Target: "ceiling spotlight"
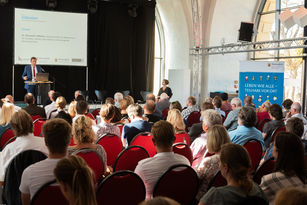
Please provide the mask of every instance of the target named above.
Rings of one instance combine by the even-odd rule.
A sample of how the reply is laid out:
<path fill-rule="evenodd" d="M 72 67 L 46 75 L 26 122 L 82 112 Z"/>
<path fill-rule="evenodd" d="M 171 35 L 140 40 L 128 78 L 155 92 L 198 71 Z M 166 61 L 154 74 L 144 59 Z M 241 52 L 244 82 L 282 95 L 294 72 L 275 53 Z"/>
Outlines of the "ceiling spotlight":
<path fill-rule="evenodd" d="M 57 0 L 46 0 L 46 7 L 51 10 L 54 10 L 57 6 Z"/>
<path fill-rule="evenodd" d="M 98 8 L 98 1 L 96 0 L 89 0 L 88 3 L 88 9 L 89 13 L 94 14 L 97 12 Z"/>
<path fill-rule="evenodd" d="M 9 3 L 7 2 L 10 0 L 0 0 L 0 6 L 4 6 Z"/>
<path fill-rule="evenodd" d="M 128 6 L 128 12 L 129 16 L 133 17 L 134 18 L 138 17 L 137 16 L 137 11 L 138 5 L 134 3 L 130 4 Z"/>

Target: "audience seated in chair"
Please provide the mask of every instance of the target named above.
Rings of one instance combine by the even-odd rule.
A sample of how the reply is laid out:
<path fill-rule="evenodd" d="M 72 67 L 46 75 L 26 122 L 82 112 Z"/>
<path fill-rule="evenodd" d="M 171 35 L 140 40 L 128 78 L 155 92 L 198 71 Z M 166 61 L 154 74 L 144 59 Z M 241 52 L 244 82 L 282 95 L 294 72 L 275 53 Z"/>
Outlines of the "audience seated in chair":
<path fill-rule="evenodd" d="M 30 166 L 25 169 L 22 175 L 20 187 L 22 201 L 24 205 L 30 204 L 30 200 L 40 188 L 44 184 L 54 179 L 53 171 L 58 161 L 66 156 L 67 152 L 67 148 L 70 141 L 71 131 L 71 126 L 65 120 L 61 119 L 52 119 L 44 124 L 43 128 L 44 140 L 49 152 L 48 158 L 42 161 L 36 163 Z"/>
<path fill-rule="evenodd" d="M 94 176 L 92 171 L 83 159 L 77 156 L 73 156 L 73 155 L 60 160 L 57 164 L 54 170 L 54 175 L 57 181 L 60 185 L 62 193 L 69 202 L 70 205 L 97 205 L 96 198 L 94 181 L 93 180 Z"/>
<path fill-rule="evenodd" d="M 58 92 L 54 92 L 52 95 L 52 99 L 51 97 L 52 103 L 46 106 L 45 105 L 45 109 L 44 107 L 47 119 L 50 119 L 51 113 L 56 110 L 57 110 L 56 105 L 56 99 L 60 96 L 62 95 Z"/>
<path fill-rule="evenodd" d="M 93 125 L 93 129 L 97 135 L 98 136 L 100 136 L 107 133 L 117 135 L 119 138 L 120 136 L 120 128 L 115 125 L 111 124 L 111 122 L 115 115 L 115 111 L 116 107 L 114 105 L 110 104 L 103 104 L 100 110 L 100 113 L 101 121 L 98 125 L 94 126 Z"/>
<path fill-rule="evenodd" d="M 159 121 L 154 124 L 152 128 L 152 133 L 153 137 L 152 140 L 156 148 L 157 153 L 154 157 L 142 160 L 138 164 L 134 172 L 141 177 L 144 182 L 146 189 L 146 198 L 151 198 L 154 186 L 159 178 L 163 175 L 166 170 L 173 165 L 180 164 L 184 164 L 188 165 L 191 163 L 183 156 L 179 155 L 172 152 L 172 145 L 175 139 L 174 134 L 174 129 L 172 125 L 168 122 L 164 121 Z"/>
<path fill-rule="evenodd" d="M 142 118 L 143 112 L 143 110 L 141 106 L 137 104 L 131 104 L 127 109 L 128 114 L 131 121 L 132 122 L 124 125 L 122 132 L 122 140 L 124 147 L 128 147 L 126 146 L 130 145 L 131 140 L 138 134 L 142 132 L 150 132 L 151 130 L 152 125 L 148 122 L 146 121 Z"/>
<path fill-rule="evenodd" d="M 238 114 L 242 106 L 242 101 L 238 98 L 233 98 L 231 101 L 231 103 L 232 111 L 230 111 L 225 120 L 223 124 L 224 124 L 225 128 L 229 131 L 231 131 L 237 129 L 238 125 Z"/>
<path fill-rule="evenodd" d="M 256 109 L 256 108 L 253 102 L 253 98 L 250 96 L 246 96 L 244 99 L 244 107 L 250 107 L 254 109 L 255 111 Z"/>
<path fill-rule="evenodd" d="M 72 101 L 69 105 L 68 109 L 68 113 L 71 117 L 73 119 L 76 115 L 76 107 L 77 101 Z"/>
<path fill-rule="evenodd" d="M 202 128 L 202 120 L 201 122 L 193 124 L 189 131 L 189 135 L 191 139 L 191 143 L 192 142 L 204 132 L 204 130 Z M 208 102 L 203 102 L 201 106 L 201 112 L 202 114 L 205 110 L 210 109 L 214 109 L 214 107 L 212 103 Z"/>
<path fill-rule="evenodd" d="M 155 112 L 156 106 L 155 102 L 151 100 L 146 100 L 146 102 L 144 106 L 144 117 L 148 119 L 148 122 L 153 124 L 154 123 L 162 119 L 156 115 L 152 114 Z"/>
<path fill-rule="evenodd" d="M 5 102 L 6 102 L 10 103 L 14 105 L 15 112 L 17 112 L 22 108 L 20 107 L 15 105 L 14 102 L 15 104 L 14 97 L 11 95 L 6 95 L 4 101 Z"/>
<path fill-rule="evenodd" d="M 282 113 L 282 109 L 278 104 L 274 104 L 270 106 L 268 112 L 269 110 L 269 115 L 272 120 L 272 121 L 265 123 L 263 127 L 263 132 L 262 134 L 264 139 L 265 147 L 268 148 L 272 140 L 272 135 L 274 130 L 279 127 L 283 127 L 284 125 L 284 123 L 282 119 L 283 118 Z"/>
<path fill-rule="evenodd" d="M 219 170 L 219 165 L 221 148 L 223 144 L 230 143 L 230 138 L 225 128 L 221 125 L 214 125 L 208 130 L 207 137 L 207 151 L 210 153 L 214 154 L 214 155 L 207 157 L 204 156 L 201 162 L 198 167 L 195 167 L 196 170 L 199 177 L 200 183 L 200 185 L 198 193 L 196 197 L 196 198 L 199 202 L 200 199 L 207 191 L 209 183 L 214 176 Z"/>
<path fill-rule="evenodd" d="M 220 98 L 221 96 L 222 101 L 221 110 L 222 110 L 226 113 L 230 113 L 228 112 L 232 111 L 232 107 L 231 103 L 228 102 L 228 93 L 221 93 Z"/>
<path fill-rule="evenodd" d="M 170 105 L 169 98 L 169 97 L 166 93 L 162 93 L 159 100 L 156 104 L 156 107 L 162 112 L 164 111 L 162 110 L 168 109 Z"/>
<path fill-rule="evenodd" d="M 190 96 L 190 98 L 189 96 L 186 102 L 186 108 L 182 110 L 182 115 L 184 120 L 186 121 L 191 113 L 194 112 L 199 112 L 199 110 L 197 106 L 196 105 L 196 98 L 194 96 Z"/>
<path fill-rule="evenodd" d="M 207 150 L 207 133 L 208 131 L 212 126 L 217 125 L 221 125 L 222 123 L 222 118 L 220 114 L 216 110 L 208 109 L 210 110 L 205 110 L 202 114 L 203 123 L 202 125 L 203 129 L 206 133 L 202 134 L 201 136 L 194 140 L 194 141 L 191 146 L 191 149 L 193 153 L 193 159 L 194 159 L 192 167 L 194 168 L 198 167 L 201 162 L 203 157 Z"/>
<path fill-rule="evenodd" d="M 29 150 L 29 149 L 41 151 L 47 155 L 48 151 L 43 138 L 39 137 L 35 137 L 33 134 L 33 125 L 32 120 L 30 116 L 27 112 L 23 110 L 19 110 L 19 111 L 13 114 L 11 121 L 11 126 L 14 132 L 17 137 L 15 141 L 7 145 L 2 152 L 0 156 L 0 186 L 2 185 L 4 178 L 6 169 L 10 162 L 16 155 L 25 150 Z"/>
<path fill-rule="evenodd" d="M 121 122 L 122 120 L 125 124 L 129 122 L 129 117 L 127 111 L 127 109 L 130 104 L 129 105 L 130 101 L 128 99 L 124 98 L 125 99 L 121 100 L 120 104 L 121 116 L 122 114 Z"/>
<path fill-rule="evenodd" d="M 35 98 L 32 93 L 27 93 L 24 98 L 24 102 L 28 105 L 24 108 L 23 108 L 26 112 L 32 116 L 38 115 L 42 118 L 46 118 L 46 116 L 45 109 L 37 106 L 35 103 Z"/>
<path fill-rule="evenodd" d="M 10 103 L 3 103 L 0 116 L 1 116 L 0 121 L 0 140 L 2 135 L 8 128 L 9 130 L 11 127 L 10 123 L 11 119 L 15 112 L 14 105 Z"/>
<path fill-rule="evenodd" d="M 238 125 L 237 129 L 229 132 L 229 135 L 233 143 L 243 145 L 248 141 L 252 139 L 256 139 L 257 140 L 264 146 L 264 141 L 262 135 L 262 133 L 256 128 L 255 127 L 257 119 L 255 110 L 251 107 L 246 106 L 241 108 L 238 114 Z"/>
<path fill-rule="evenodd" d="M 294 102 L 290 99 L 285 99 L 282 104 L 283 110 L 283 117 L 284 119 L 287 115 L 288 112 L 289 114 L 291 107 L 291 106 L 293 103 Z"/>
<path fill-rule="evenodd" d="M 260 187 L 251 180 L 248 176 L 248 171 L 251 165 L 248 153 L 242 146 L 235 144 L 229 143 L 223 145 L 221 149 L 220 158 L 220 169 L 223 176 L 227 181 L 227 186 L 217 187 L 212 187 L 200 200 L 199 205 L 216 204 L 238 204 L 243 202 L 250 197 L 256 197 L 263 201 L 263 204 L 266 204 L 267 199 Z"/>
<path fill-rule="evenodd" d="M 265 101 L 257 110 L 256 108 L 257 120 L 257 125 L 265 119 L 270 119 L 269 113 L 269 109 L 271 105 L 272 104 L 268 101 Z"/>
<path fill-rule="evenodd" d="M 155 112 L 152 114 L 157 116 L 161 118 L 162 118 L 162 110 L 159 109 L 159 107 L 157 107 L 157 101 L 155 95 L 152 93 L 150 93 L 146 95 L 146 101 L 149 100 L 150 100 L 154 101 L 156 105 L 155 108 Z"/>
<path fill-rule="evenodd" d="M 114 95 L 115 106 L 118 108 L 120 108 L 120 103 L 123 98 L 123 94 L 120 92 L 116 92 Z"/>
<path fill-rule="evenodd" d="M 225 118 L 226 116 L 225 111 L 221 110 L 222 102 L 222 101 L 221 97 L 217 96 L 215 96 L 212 101 L 213 106 L 214 104 L 215 110 L 217 110 L 219 112 L 221 116 Z"/>
<path fill-rule="evenodd" d="M 290 188 L 285 188 L 280 190 L 276 195 L 274 203 L 276 205 L 301 205 L 306 204 L 307 200 L 307 190 L 302 188 L 288 187 Z"/>
<path fill-rule="evenodd" d="M 173 109 L 177 109 L 181 112 L 180 113 L 182 112 L 182 107 L 179 101 L 175 101 L 170 103 L 169 110 Z"/>
<path fill-rule="evenodd" d="M 105 104 L 110 104 L 115 105 L 115 102 L 113 98 L 111 97 L 107 97 L 105 101 Z"/>
<path fill-rule="evenodd" d="M 60 118 L 66 120 L 71 126 L 72 122 L 72 117 L 65 111 L 66 103 L 67 105 L 66 99 L 62 96 L 61 96 L 57 98 L 56 102 L 57 112 L 57 116 L 56 114 L 55 118 Z"/>
<path fill-rule="evenodd" d="M 302 143 L 300 139 L 297 135 L 287 132 L 280 132 L 276 137 L 274 144 L 273 151 L 273 155 L 276 160 L 275 168 L 275 172 L 267 175 L 263 176 L 260 186 L 264 192 L 267 196 L 271 204 L 273 204 L 275 195 L 280 189 L 288 187 L 304 187 L 306 182 L 306 173 L 304 157 L 304 152 Z"/>
<path fill-rule="evenodd" d="M 181 114 L 179 110 L 177 109 L 171 109 L 171 111 L 170 109 L 167 117 L 167 121 L 171 123 L 173 126 L 175 130 L 175 134 L 178 133 L 186 132 L 185 131 L 186 127 Z"/>
<path fill-rule="evenodd" d="M 88 114 L 89 107 L 87 102 L 83 100 L 78 100 L 80 101 L 77 101 L 75 109 L 76 113 L 75 117 L 72 119 L 72 123 L 73 122 L 81 116 L 85 116 L 86 114 L 87 112 Z M 93 119 L 92 121 L 95 126 L 96 123 Z"/>
<path fill-rule="evenodd" d="M 68 147 L 68 153 L 69 155 L 78 150 L 88 148 L 86 149 L 91 149 L 95 150 L 100 154 L 104 164 L 104 167 L 106 170 L 107 166 L 107 158 L 106 153 L 104 149 L 101 145 L 97 144 L 95 144 L 96 140 L 96 136 L 92 128 L 92 121 L 89 117 L 83 116 L 81 116 L 73 123 L 72 130 L 74 142 L 77 145 Z M 105 170 L 102 172 L 104 173 L 107 171 Z"/>
<path fill-rule="evenodd" d="M 307 125 L 307 121 L 304 116 L 301 112 L 301 106 L 299 102 L 294 102 L 291 106 L 290 112 L 287 114 L 286 118 L 287 120 L 293 117 L 297 117 L 303 120 L 304 125 Z M 286 122 L 287 124 L 287 121 Z"/>

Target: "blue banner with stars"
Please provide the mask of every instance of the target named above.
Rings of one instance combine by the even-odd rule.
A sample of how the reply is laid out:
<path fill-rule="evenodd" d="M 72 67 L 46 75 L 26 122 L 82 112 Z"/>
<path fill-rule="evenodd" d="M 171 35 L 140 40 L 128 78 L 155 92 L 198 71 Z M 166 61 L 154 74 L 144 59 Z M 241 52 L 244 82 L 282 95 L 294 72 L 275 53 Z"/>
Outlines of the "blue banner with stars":
<path fill-rule="evenodd" d="M 284 62 L 265 62 L 245 61 L 241 63 L 240 67 L 239 82 L 239 97 L 243 103 L 245 96 L 251 96 L 256 107 L 259 107 L 263 102 L 268 101 L 272 104 L 276 103 L 281 105 L 283 101 L 284 75 Z"/>

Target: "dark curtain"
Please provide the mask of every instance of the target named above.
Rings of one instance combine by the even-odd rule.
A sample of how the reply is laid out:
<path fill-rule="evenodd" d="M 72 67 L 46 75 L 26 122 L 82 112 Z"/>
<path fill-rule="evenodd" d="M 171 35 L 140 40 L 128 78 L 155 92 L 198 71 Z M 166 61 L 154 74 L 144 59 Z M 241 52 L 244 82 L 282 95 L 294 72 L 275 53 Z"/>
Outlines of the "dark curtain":
<path fill-rule="evenodd" d="M 111 96 L 117 91 L 130 90 L 132 95 L 138 99 L 140 90 L 152 90 L 153 83 L 154 39 L 155 1 L 141 0 L 120 0 L 107 2 L 99 1 L 97 13 L 88 15 L 88 58 L 89 80 L 89 97 L 94 100 L 94 89 L 108 90 L 108 95 Z M 0 97 L 13 92 L 12 91 L 13 43 L 14 39 L 14 7 L 21 8 L 28 8 L 46 10 L 45 0 L 13 0 L 8 5 L 0 6 L 0 84 Z M 47 66 L 41 65 L 51 76 L 50 80 L 55 80 L 55 89 L 60 92 L 66 97 L 68 101 L 72 99 L 74 90 L 85 90 L 85 68 L 81 67 L 65 66 Z M 78 12 L 87 12 L 87 0 L 58 0 L 58 6 L 55 11 Z M 15 100 L 22 100 L 25 93 L 21 76 L 24 66 L 19 65 L 14 68 L 15 90 Z M 128 13 L 128 8 L 130 3 L 134 3 L 138 6 L 137 10 L 137 17 L 130 17 Z"/>

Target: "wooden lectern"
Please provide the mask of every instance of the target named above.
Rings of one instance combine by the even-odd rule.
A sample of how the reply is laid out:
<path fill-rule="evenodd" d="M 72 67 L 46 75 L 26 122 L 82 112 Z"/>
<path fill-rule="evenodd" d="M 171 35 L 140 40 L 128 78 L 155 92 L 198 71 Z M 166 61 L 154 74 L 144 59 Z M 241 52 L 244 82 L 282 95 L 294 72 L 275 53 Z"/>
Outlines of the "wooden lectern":
<path fill-rule="evenodd" d="M 48 81 L 25 81 L 25 83 L 28 83 L 30 85 L 37 85 L 36 88 L 37 97 L 36 102 L 38 104 L 42 104 L 47 101 L 48 97 L 48 93 L 50 89 L 50 85 L 54 82 Z"/>

